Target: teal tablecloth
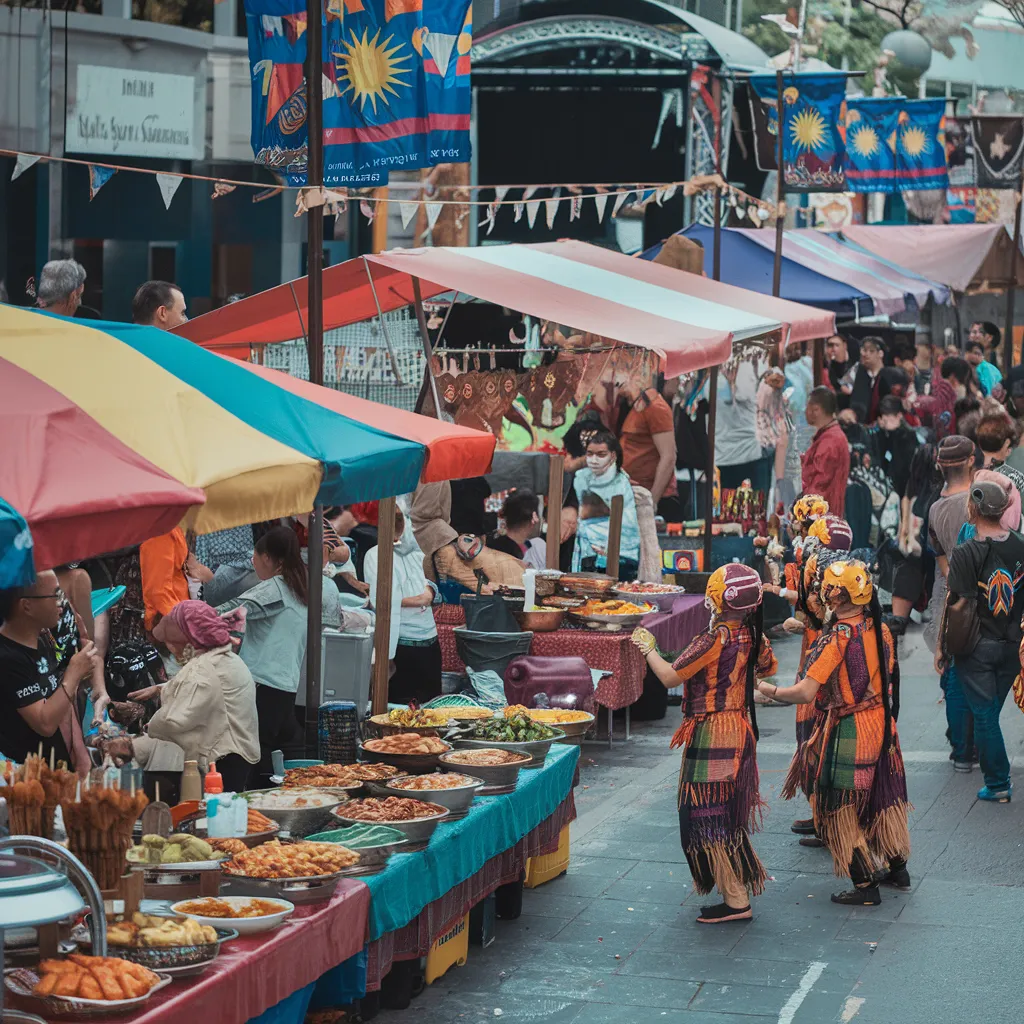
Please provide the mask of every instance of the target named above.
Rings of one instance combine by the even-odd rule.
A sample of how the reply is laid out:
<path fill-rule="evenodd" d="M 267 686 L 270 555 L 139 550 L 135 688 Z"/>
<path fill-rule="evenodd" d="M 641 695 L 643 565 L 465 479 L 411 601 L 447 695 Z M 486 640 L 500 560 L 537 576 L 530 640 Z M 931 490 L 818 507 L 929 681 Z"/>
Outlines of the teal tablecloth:
<path fill-rule="evenodd" d="M 507 850 L 544 821 L 570 793 L 580 749 L 575 745 L 553 744 L 543 767 L 520 772 L 516 790 L 509 794 L 477 797 L 465 819 L 439 826 L 425 850 L 392 856 L 384 872 L 363 879 L 370 889 L 369 938 L 374 940 L 409 923 L 429 904 L 472 876 L 489 860 Z"/>

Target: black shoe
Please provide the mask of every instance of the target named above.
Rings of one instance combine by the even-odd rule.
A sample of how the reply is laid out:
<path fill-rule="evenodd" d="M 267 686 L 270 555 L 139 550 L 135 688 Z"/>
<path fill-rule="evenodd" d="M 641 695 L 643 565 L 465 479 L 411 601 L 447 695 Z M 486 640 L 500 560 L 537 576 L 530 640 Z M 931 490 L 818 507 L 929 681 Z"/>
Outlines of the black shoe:
<path fill-rule="evenodd" d="M 796 819 L 791 826 L 791 832 L 800 835 L 808 835 L 813 836 L 815 832 L 813 819 Z"/>
<path fill-rule="evenodd" d="M 800 845 L 809 848 L 822 848 L 825 844 L 819 837 L 811 835 L 813 836 L 805 836 L 798 841 Z"/>
<path fill-rule="evenodd" d="M 911 879 L 907 867 L 902 867 L 892 868 L 879 879 L 879 884 L 890 886 L 898 889 L 902 891 L 910 891 L 911 887 Z"/>
<path fill-rule="evenodd" d="M 702 907 L 700 915 L 697 919 L 697 923 L 706 924 L 714 924 L 749 920 L 753 917 L 751 908 L 749 904 L 743 908 L 733 908 L 724 903 L 711 907 Z"/>
<path fill-rule="evenodd" d="M 881 900 L 877 883 L 869 886 L 831 894 L 831 901 L 837 904 L 851 906 L 871 906 L 880 904 Z"/>
<path fill-rule="evenodd" d="M 883 620 L 890 630 L 893 637 L 899 637 L 905 634 L 909 621 L 906 617 L 891 615 L 883 615 Z"/>

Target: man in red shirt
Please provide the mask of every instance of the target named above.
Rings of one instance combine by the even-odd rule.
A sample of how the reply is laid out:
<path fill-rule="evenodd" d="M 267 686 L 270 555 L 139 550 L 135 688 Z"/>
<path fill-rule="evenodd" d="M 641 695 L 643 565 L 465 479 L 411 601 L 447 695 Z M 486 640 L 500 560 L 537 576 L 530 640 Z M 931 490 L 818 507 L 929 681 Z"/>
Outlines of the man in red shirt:
<path fill-rule="evenodd" d="M 846 488 L 850 467 L 850 456 L 848 442 L 836 419 L 836 395 L 826 387 L 816 387 L 809 393 L 806 409 L 806 422 L 816 430 L 808 450 L 801 456 L 801 483 L 803 493 L 819 493 L 828 501 L 830 514 L 844 517 Z"/>

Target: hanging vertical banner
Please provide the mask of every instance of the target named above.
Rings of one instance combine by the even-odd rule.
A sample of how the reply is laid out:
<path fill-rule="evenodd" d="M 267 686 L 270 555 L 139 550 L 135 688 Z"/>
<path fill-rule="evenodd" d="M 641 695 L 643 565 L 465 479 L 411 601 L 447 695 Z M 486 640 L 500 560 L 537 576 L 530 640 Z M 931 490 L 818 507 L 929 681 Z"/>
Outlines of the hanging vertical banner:
<path fill-rule="evenodd" d="M 948 176 L 944 132 L 945 98 L 904 100 L 897 134 L 896 157 L 900 189 L 906 191 L 948 188 Z"/>
<path fill-rule="evenodd" d="M 782 96 L 783 168 L 785 189 L 792 192 L 822 192 L 847 190 L 843 170 L 843 141 L 841 132 L 845 119 L 845 74 L 786 74 Z M 776 100 L 776 79 L 774 75 L 753 75 L 748 81 L 760 98 L 767 102 Z"/>
<path fill-rule="evenodd" d="M 1024 159 L 1024 122 L 1020 115 L 1007 117 L 995 116 L 976 116 L 972 121 L 978 187 L 994 189 L 1020 189 L 1022 163 Z"/>
<path fill-rule="evenodd" d="M 758 167 L 762 172 L 777 170 L 777 112 L 773 89 L 771 100 L 762 99 L 754 88 L 748 84 L 747 90 L 753 134 L 755 158 Z"/>
<path fill-rule="evenodd" d="M 92 201 L 101 189 L 117 172 L 115 168 L 99 165 L 88 164 L 88 169 L 89 173 L 90 201 Z"/>
<path fill-rule="evenodd" d="M 947 117 L 945 125 L 945 143 L 947 166 L 951 188 L 973 189 L 977 184 L 974 144 L 971 119 Z"/>
<path fill-rule="evenodd" d="M 859 98 L 847 100 L 845 157 L 844 168 L 848 190 L 854 192 L 892 192 L 897 190 L 896 143 L 899 118 L 904 100 L 897 98 Z"/>
<path fill-rule="evenodd" d="M 470 56 L 472 33 L 470 0 L 326 0 L 323 34 L 323 71 L 324 179 L 326 184 L 385 184 L 389 169 L 410 169 L 470 160 Z M 304 184 L 307 135 L 303 65 L 306 54 L 306 13 L 304 0 L 245 0 L 252 76 L 252 143 L 257 162 L 286 170 L 290 184 Z"/>

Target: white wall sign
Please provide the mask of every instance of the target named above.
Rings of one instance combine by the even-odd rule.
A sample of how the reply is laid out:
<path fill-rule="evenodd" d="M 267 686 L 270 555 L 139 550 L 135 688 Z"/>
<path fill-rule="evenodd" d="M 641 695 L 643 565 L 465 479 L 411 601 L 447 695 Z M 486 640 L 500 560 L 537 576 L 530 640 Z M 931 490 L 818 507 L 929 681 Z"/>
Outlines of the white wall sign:
<path fill-rule="evenodd" d="M 204 140 L 196 138 L 195 115 L 195 79 L 188 76 L 88 65 L 78 65 L 76 90 L 73 103 L 68 110 L 66 124 L 66 149 L 71 152 L 111 155 L 168 158 L 201 159 Z"/>

